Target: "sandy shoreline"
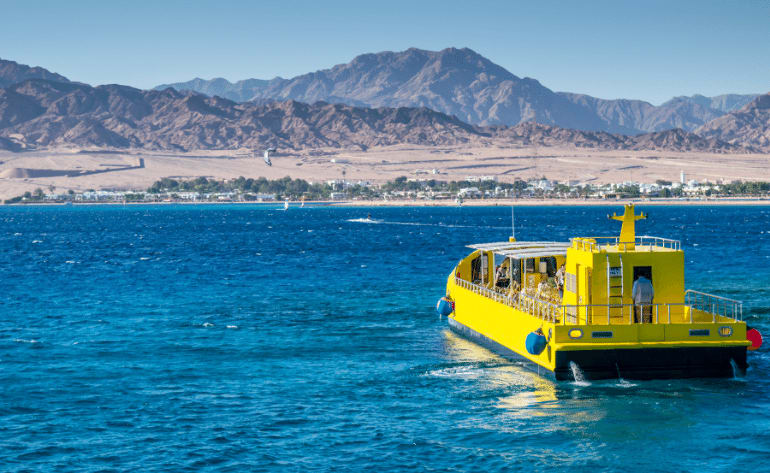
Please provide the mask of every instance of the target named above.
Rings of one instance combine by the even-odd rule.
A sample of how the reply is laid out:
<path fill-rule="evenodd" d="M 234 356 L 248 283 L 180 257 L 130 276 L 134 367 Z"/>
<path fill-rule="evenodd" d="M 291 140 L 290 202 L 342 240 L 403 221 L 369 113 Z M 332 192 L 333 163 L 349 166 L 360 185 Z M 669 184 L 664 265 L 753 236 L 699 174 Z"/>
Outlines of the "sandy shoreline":
<path fill-rule="evenodd" d="M 630 199 L 610 200 L 588 199 L 533 199 L 501 200 L 482 199 L 465 201 L 461 206 L 450 200 L 427 201 L 397 200 L 384 201 L 380 200 L 325 201 L 305 201 L 306 207 L 316 206 L 343 207 L 503 207 L 584 206 L 605 206 L 609 207 L 620 206 L 631 203 L 640 206 L 770 206 L 770 199 L 755 199 L 723 198 L 721 199 Z M 162 206 L 177 205 L 254 205 L 262 207 L 274 207 L 283 209 L 283 202 L 273 202 L 119 202 L 75 202 L 72 206 L 123 206 L 156 205 Z M 5 204 L 6 207 L 21 206 L 67 206 L 63 203 L 19 203 L 15 204 Z M 300 201 L 289 201 L 290 209 L 300 207 Z"/>
<path fill-rule="evenodd" d="M 705 205 L 730 206 L 770 206 L 770 199 L 713 199 L 695 200 L 663 199 L 659 200 L 635 199 L 606 200 L 594 199 L 534 199 L 500 200 L 479 199 L 462 202 L 462 207 L 527 206 L 535 207 L 540 206 L 620 206 L 631 203 L 641 206 L 650 205 L 666 205 L 689 206 Z M 350 201 L 348 202 L 330 204 L 335 206 L 356 207 L 458 207 L 454 201 Z"/>

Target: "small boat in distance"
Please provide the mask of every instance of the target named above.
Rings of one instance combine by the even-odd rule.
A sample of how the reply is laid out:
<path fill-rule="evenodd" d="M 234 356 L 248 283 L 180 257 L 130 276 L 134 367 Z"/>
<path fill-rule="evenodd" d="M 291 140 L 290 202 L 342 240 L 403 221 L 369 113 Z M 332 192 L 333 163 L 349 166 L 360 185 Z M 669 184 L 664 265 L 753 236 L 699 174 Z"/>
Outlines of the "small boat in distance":
<path fill-rule="evenodd" d="M 744 322 L 742 302 L 685 288 L 684 255 L 680 241 L 650 236 L 635 236 L 635 222 L 647 215 L 635 215 L 633 204 L 628 204 L 622 217 L 614 214 L 610 217 L 623 223 L 618 237 L 576 237 L 567 242 L 543 241 L 517 241 L 512 237 L 506 242 L 474 244 L 469 246 L 474 251 L 459 262 L 448 277 L 445 296 L 438 301 L 437 311 L 446 317 L 453 331 L 508 358 L 525 360 L 536 372 L 558 380 L 691 378 L 696 377 L 733 377 L 743 374 L 747 367 L 747 350 L 757 350 L 762 344 L 762 335 Z"/>
<path fill-rule="evenodd" d="M 288 210 L 289 208 L 289 203 L 288 198 L 286 201 L 285 199 L 283 210 Z"/>
<path fill-rule="evenodd" d="M 366 218 L 349 219 L 347 220 L 348 222 L 359 223 L 373 223 L 371 224 L 381 223 L 385 220 L 381 219 L 374 219 L 372 218 L 370 213 L 368 213 Z"/>

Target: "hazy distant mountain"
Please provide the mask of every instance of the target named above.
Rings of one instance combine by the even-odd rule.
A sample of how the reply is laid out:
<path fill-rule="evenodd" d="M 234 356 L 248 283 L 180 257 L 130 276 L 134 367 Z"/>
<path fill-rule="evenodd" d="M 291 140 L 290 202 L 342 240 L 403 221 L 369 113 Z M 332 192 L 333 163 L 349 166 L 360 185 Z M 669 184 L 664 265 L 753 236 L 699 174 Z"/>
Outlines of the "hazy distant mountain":
<path fill-rule="evenodd" d="M 358 56 L 349 63 L 288 79 L 275 78 L 269 81 L 253 79 L 231 83 L 223 79 L 208 81 L 197 79 L 189 82 L 159 86 L 216 95 L 238 101 L 257 99 L 285 100 L 290 99 L 308 102 L 323 101 L 373 107 L 423 106 L 458 117 L 462 120 L 477 125 L 516 124 L 529 121 L 577 129 L 633 134 L 679 128 L 691 131 L 709 121 L 749 101 L 754 96 L 724 95 L 710 98 L 699 95 L 675 98 L 658 107 L 640 100 L 608 100 L 567 92 L 555 93 L 534 79 L 520 78 L 471 50 L 450 48 L 435 52 L 412 48 L 402 52 L 384 52 Z"/>
<path fill-rule="evenodd" d="M 0 59 L 0 89 L 29 79 L 43 79 L 61 82 L 70 82 L 66 77 L 49 71 L 40 67 L 32 67 L 7 60 Z"/>
<path fill-rule="evenodd" d="M 573 145 L 577 147 L 584 148 L 615 150 L 654 150 L 677 151 L 727 152 L 747 151 L 739 145 L 725 143 L 719 140 L 711 138 L 707 139 L 681 129 L 676 129 L 637 135 L 627 135 L 615 134 L 599 131 L 586 131 L 569 129 L 529 122 L 510 127 L 501 127 L 495 131 L 494 136 L 500 139 L 510 139 L 514 143 L 529 145 L 552 146 L 566 146 Z"/>
<path fill-rule="evenodd" d="M 722 115 L 724 113 L 714 109 L 703 106 L 686 98 L 681 97 L 672 99 L 648 111 L 639 128 L 648 131 L 660 131 L 679 128 L 691 131 L 703 124 Z"/>
<path fill-rule="evenodd" d="M 248 79 L 239 81 L 232 83 L 223 78 L 217 78 L 210 80 L 206 80 L 197 78 L 190 81 L 170 84 L 165 84 L 155 87 L 155 90 L 162 90 L 170 87 L 177 90 L 182 91 L 186 90 L 198 92 L 210 96 L 218 96 L 238 102 L 243 102 L 251 100 L 255 98 L 257 90 L 265 88 L 270 81 L 255 79 Z"/>
<path fill-rule="evenodd" d="M 705 108 L 709 108 L 723 113 L 727 113 L 739 109 L 756 98 L 759 94 L 751 94 L 747 95 L 735 94 L 725 94 L 712 97 L 707 97 L 697 94 L 689 97 L 681 96 L 671 100 L 686 100 L 697 104 Z"/>
<path fill-rule="evenodd" d="M 576 94 L 565 92 L 558 92 L 561 96 L 583 108 L 587 114 L 595 114 L 604 126 L 593 130 L 635 134 L 655 130 L 650 128 L 645 125 L 647 117 L 657 108 L 646 101 L 621 99 L 611 100 L 597 98 L 583 94 Z"/>
<path fill-rule="evenodd" d="M 731 143 L 739 143 L 763 148 L 770 149 L 770 93 L 759 96 L 738 110 L 733 111 L 698 128 L 697 132 L 705 137 L 712 138 Z"/>
<path fill-rule="evenodd" d="M 757 95 L 743 95 L 729 94 L 712 97 L 697 95 L 690 97 L 676 97 L 656 107 L 645 101 L 621 99 L 612 100 L 600 99 L 581 94 L 560 92 L 561 95 L 589 111 L 596 113 L 605 124 L 604 130 L 613 130 L 630 133 L 665 131 L 676 128 L 692 131 L 710 121 L 751 101 Z"/>
<path fill-rule="evenodd" d="M 191 92 L 180 92 L 169 88 L 162 91 L 147 91 L 116 85 L 93 87 L 83 84 L 30 80 L 0 90 L 0 146 L 7 148 L 60 146 L 161 149 L 168 150 L 263 148 L 269 146 L 293 149 L 328 147 L 362 148 L 405 143 L 424 145 L 453 145 L 467 143 L 507 145 L 516 144 L 535 144 L 592 147 L 602 149 L 664 149 L 680 151 L 731 151 L 741 148 L 712 139 L 706 140 L 681 129 L 649 135 L 631 136 L 568 129 L 528 122 L 514 127 L 497 126 L 485 127 L 469 125 L 454 117 L 425 108 L 367 108 L 320 102 L 310 105 L 292 100 L 259 104 L 253 102 L 241 103 Z"/>

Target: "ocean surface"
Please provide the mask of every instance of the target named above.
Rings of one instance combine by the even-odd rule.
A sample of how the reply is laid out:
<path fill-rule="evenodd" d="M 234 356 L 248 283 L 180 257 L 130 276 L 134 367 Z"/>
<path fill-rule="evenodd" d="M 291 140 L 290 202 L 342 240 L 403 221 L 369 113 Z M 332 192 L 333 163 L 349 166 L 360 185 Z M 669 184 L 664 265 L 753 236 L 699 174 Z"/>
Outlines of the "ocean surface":
<path fill-rule="evenodd" d="M 281 212 L 278 205 L 167 206 L 0 207 L 0 471 L 290 471 L 555 471 L 563 468 L 572 471 L 770 471 L 770 358 L 767 346 L 749 355 L 750 368 L 744 378 L 715 380 L 552 382 L 450 333 L 434 308 L 453 265 L 467 253 L 466 244 L 506 239 L 510 233 L 510 208 L 294 208 Z M 681 239 L 686 251 L 686 287 L 744 300 L 746 320 L 770 338 L 770 207 L 693 207 L 638 207 L 651 217 L 637 224 L 638 233 Z M 563 240 L 573 236 L 617 235 L 620 224 L 605 217 L 619 207 L 516 208 L 517 238 Z M 368 212 L 382 223 L 358 223 Z"/>

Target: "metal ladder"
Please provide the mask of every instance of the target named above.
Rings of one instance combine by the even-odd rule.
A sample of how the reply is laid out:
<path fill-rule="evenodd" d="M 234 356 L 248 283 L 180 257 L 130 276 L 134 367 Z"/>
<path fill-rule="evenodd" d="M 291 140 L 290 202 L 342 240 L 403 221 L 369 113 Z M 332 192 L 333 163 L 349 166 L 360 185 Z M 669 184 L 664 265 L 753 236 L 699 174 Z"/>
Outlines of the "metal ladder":
<path fill-rule="evenodd" d="M 606 255 L 606 262 L 607 268 L 606 272 L 607 278 L 607 299 L 608 315 L 611 317 L 622 317 L 623 291 L 624 284 L 622 255 L 619 256 L 620 266 L 613 267 L 610 262 L 609 255 Z"/>

